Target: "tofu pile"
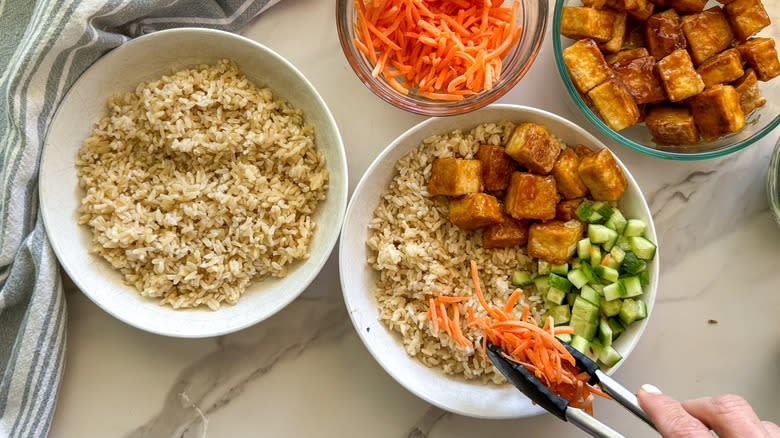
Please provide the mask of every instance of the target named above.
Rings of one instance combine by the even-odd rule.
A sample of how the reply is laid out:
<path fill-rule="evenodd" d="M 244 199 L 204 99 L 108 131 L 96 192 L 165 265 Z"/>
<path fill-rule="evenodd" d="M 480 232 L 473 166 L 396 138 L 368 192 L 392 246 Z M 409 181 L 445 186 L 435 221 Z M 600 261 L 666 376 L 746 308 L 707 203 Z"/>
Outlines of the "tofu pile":
<path fill-rule="evenodd" d="M 699 139 L 710 141 L 739 130 L 745 125 L 745 116 L 766 103 L 757 81 L 768 81 L 780 74 L 780 64 L 773 39 L 752 36 L 771 23 L 761 0 L 718 0 L 722 5 L 703 10 L 708 0 L 583 0 L 584 7 L 563 7 L 561 21 L 561 34 L 578 41 L 563 51 L 563 59 L 573 83 L 583 97 L 609 127 L 618 132 L 643 120 L 658 145 L 690 145 L 698 143 Z"/>
<path fill-rule="evenodd" d="M 584 225 L 574 213 L 585 198 L 604 201 L 618 201 L 627 187 L 626 178 L 611 152 L 605 148 L 595 152 L 580 144 L 574 149 L 564 149 L 545 127 L 534 123 L 522 123 L 516 127 L 505 146 L 481 145 L 475 159 L 439 158 L 433 161 L 427 188 L 429 196 L 449 196 L 449 219 L 455 225 L 465 230 L 482 229 L 482 243 L 484 248 L 503 248 L 527 245 L 527 251 L 530 256 L 555 264 L 565 264 L 574 254 L 577 242 L 583 237 Z"/>

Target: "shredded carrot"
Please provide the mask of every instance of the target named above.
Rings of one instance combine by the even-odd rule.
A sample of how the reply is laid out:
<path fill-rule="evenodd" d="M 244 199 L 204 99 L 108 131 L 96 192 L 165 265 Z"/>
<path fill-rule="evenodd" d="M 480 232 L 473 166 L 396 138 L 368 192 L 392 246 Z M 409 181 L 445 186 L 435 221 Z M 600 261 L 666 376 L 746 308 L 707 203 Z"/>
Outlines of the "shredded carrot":
<path fill-rule="evenodd" d="M 354 0 L 356 12 L 354 43 L 373 65 L 372 76 L 381 76 L 395 89 L 404 94 L 411 92 L 433 100 L 462 100 L 465 96 L 492 89 L 500 77 L 503 59 L 520 37 L 523 27 L 517 22 L 520 0 L 513 0 L 512 8 L 502 7 L 503 0 Z"/>
<path fill-rule="evenodd" d="M 601 263 L 602 266 L 607 266 L 611 257 L 611 254 L 606 254 L 602 260 Z"/>
<path fill-rule="evenodd" d="M 573 333 L 573 328 L 566 326 L 556 327 L 552 317 L 548 316 L 541 327 L 533 318 L 529 318 L 529 306 L 524 305 L 521 319 L 513 315 L 512 310 L 521 293 L 519 289 L 511 295 L 503 309 L 488 304 L 484 297 L 479 281 L 476 262 L 471 261 L 471 272 L 476 295 L 480 304 L 489 315 L 485 317 L 472 317 L 469 324 L 480 328 L 483 333 L 482 345 L 483 365 L 487 364 L 486 349 L 488 341 L 501 348 L 506 358 L 523 365 L 541 381 L 554 393 L 568 400 L 571 406 L 581 408 L 592 414 L 594 394 L 608 398 L 601 390 L 587 383 L 591 376 L 579 370 L 573 357 L 554 335 L 564 333 Z"/>
<path fill-rule="evenodd" d="M 439 326 L 444 327 L 445 333 L 463 347 L 472 347 L 473 343 L 466 338 L 461 329 L 461 314 L 459 304 L 471 299 L 471 297 L 457 297 L 441 295 L 428 300 L 428 311 L 426 315 L 432 322 L 432 330 L 435 335 L 439 336 Z M 474 321 L 475 317 L 472 307 L 468 306 L 467 310 L 469 321 L 465 327 L 473 327 L 469 324 Z M 452 309 L 452 318 L 449 317 L 447 310 L 447 305 L 451 305 Z"/>

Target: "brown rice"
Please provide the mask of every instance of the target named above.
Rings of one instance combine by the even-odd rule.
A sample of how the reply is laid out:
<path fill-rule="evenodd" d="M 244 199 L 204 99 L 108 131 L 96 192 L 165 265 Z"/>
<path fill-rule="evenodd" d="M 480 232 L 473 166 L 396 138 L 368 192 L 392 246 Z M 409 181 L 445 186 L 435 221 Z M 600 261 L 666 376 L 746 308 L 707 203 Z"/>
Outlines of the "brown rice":
<path fill-rule="evenodd" d="M 86 192 L 79 210 L 79 222 L 92 228 L 93 251 L 108 260 L 143 296 L 161 298 L 160 302 L 178 309 L 205 305 L 215 310 L 223 303 L 235 304 L 252 280 L 267 276 L 285 277 L 291 263 L 309 257 L 309 243 L 315 228 L 312 213 L 327 194 L 328 176 L 324 157 L 315 147 L 313 127 L 305 124 L 302 111 L 248 80 L 231 60 L 223 60 L 212 66 L 203 65 L 139 85 L 134 92 L 112 96 L 108 102 L 109 116 L 102 118 L 79 150 L 77 161 L 79 184 Z"/>

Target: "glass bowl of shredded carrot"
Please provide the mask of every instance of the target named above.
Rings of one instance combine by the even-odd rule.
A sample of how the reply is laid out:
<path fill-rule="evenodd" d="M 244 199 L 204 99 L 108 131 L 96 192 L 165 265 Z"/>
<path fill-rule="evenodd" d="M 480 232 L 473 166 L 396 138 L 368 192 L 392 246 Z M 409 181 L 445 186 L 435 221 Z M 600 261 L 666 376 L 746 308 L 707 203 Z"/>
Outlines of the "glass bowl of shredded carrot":
<path fill-rule="evenodd" d="M 340 42 L 348 62 L 362 82 L 379 97 L 399 108 L 423 115 L 444 116 L 466 113 L 491 103 L 509 91 L 527 72 L 540 49 L 546 27 L 548 8 L 546 0 L 337 0 L 337 25 Z"/>

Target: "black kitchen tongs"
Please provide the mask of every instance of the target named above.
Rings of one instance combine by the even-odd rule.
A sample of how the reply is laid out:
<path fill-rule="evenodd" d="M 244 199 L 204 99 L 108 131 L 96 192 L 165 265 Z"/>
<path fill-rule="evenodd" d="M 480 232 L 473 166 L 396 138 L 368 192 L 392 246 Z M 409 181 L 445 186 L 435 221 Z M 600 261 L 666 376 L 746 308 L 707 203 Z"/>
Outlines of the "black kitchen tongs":
<path fill-rule="evenodd" d="M 591 436 L 605 438 L 624 438 L 624 436 L 602 423 L 592 416 L 580 409 L 569 406 L 569 401 L 555 394 L 522 365 L 507 359 L 500 348 L 488 342 L 487 355 L 496 367 L 507 379 L 511 383 L 534 402 L 562 420 L 571 422 Z M 569 345 L 561 342 L 572 355 L 581 371 L 587 372 L 591 377 L 589 384 L 600 384 L 601 389 L 620 404 L 652 427 L 653 423 L 640 407 L 635 394 L 628 390 L 601 370 L 595 362 Z"/>

